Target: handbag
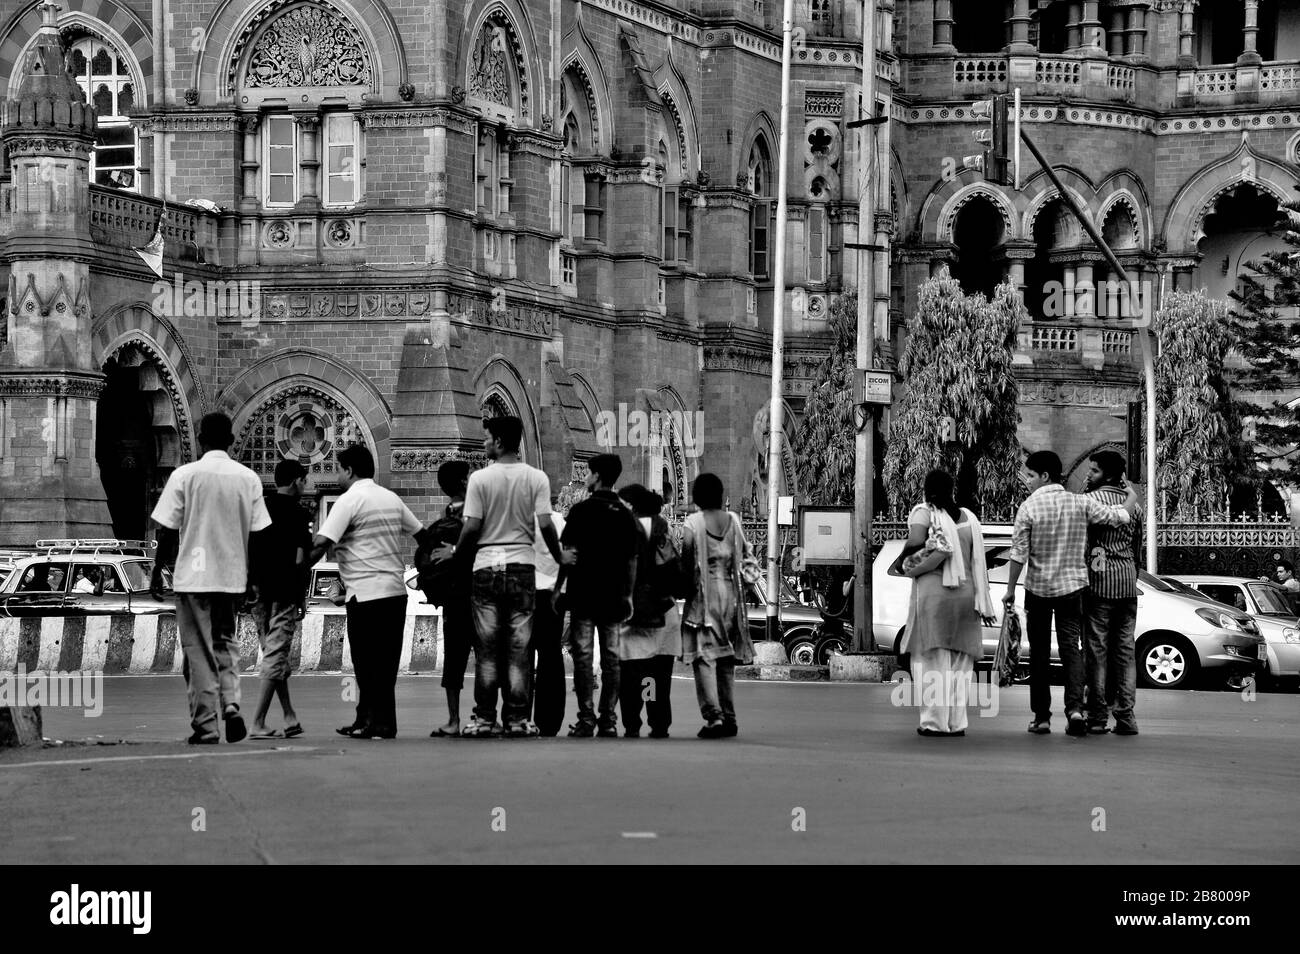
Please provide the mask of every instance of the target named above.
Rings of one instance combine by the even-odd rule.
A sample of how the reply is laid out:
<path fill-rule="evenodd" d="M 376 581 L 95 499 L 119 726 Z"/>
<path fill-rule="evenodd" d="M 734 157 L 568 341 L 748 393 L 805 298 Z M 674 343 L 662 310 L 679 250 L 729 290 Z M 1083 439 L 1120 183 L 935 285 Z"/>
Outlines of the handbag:
<path fill-rule="evenodd" d="M 924 547 L 908 556 L 902 561 L 901 568 L 903 575 L 914 578 L 939 569 L 952 554 L 952 544 L 947 538 L 939 522 L 937 510 L 930 506 L 931 524 Z"/>
<path fill-rule="evenodd" d="M 758 559 L 753 555 L 752 550 L 744 555 L 741 561 L 740 571 L 743 581 L 748 585 L 756 585 L 763 577 L 762 569 Z M 736 525 L 738 534 L 741 540 L 744 541 L 743 529 L 740 525 L 739 518 L 732 512 L 732 520 Z"/>
<path fill-rule="evenodd" d="M 997 648 L 992 667 L 998 678 L 998 686 L 1003 687 L 1011 685 L 1015 682 L 1015 674 L 1020 664 L 1021 630 L 1019 616 L 1013 606 L 1005 609 Z"/>

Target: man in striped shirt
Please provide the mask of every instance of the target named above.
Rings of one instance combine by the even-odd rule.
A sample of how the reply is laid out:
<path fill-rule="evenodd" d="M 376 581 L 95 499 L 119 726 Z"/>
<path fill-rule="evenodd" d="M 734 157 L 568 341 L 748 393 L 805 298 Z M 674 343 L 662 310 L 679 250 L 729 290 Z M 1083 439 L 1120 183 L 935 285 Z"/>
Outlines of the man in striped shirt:
<path fill-rule="evenodd" d="M 1114 714 L 1116 735 L 1138 735 L 1138 731 L 1133 713 L 1136 691 L 1136 671 L 1134 638 L 1137 603 L 1137 560 L 1142 548 L 1141 509 L 1137 509 L 1130 524 L 1111 527 L 1093 525 L 1088 536 L 1089 589 L 1085 598 L 1086 660 L 1090 733 L 1108 733 L 1108 717 Z M 1128 497 L 1123 485 L 1125 458 L 1115 451 L 1101 451 L 1091 456 L 1087 479 L 1088 496 L 1105 505 L 1122 504 Z"/>
<path fill-rule="evenodd" d="M 1061 661 L 1065 672 L 1065 707 L 1069 735 L 1085 735 L 1084 694 L 1086 679 L 1082 646 L 1083 595 L 1089 580 L 1085 555 L 1089 524 L 1117 525 L 1129 522 L 1138 498 L 1130 491 L 1124 506 L 1108 506 L 1092 498 L 1071 493 L 1061 485 L 1062 466 L 1059 456 L 1050 451 L 1039 451 L 1029 455 L 1022 478 L 1032 493 L 1018 510 L 1014 526 L 1007 587 L 1004 598 L 1005 612 L 1014 609 L 1015 589 L 1023 568 L 1028 565 L 1025 583 L 1026 627 L 1030 646 L 1031 702 L 1034 718 L 1028 729 L 1033 734 L 1050 733 L 1051 698 L 1050 685 L 1050 644 L 1053 616 Z"/>

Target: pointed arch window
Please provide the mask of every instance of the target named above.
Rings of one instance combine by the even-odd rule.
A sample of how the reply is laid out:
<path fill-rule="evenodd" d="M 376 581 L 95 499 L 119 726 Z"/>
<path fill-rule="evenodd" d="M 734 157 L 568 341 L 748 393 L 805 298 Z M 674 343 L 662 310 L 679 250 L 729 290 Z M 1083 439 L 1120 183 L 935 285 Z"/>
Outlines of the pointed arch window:
<path fill-rule="evenodd" d="M 749 266 L 752 276 L 759 280 L 770 279 L 771 262 L 770 236 L 774 229 L 774 205 L 772 198 L 771 158 L 765 139 L 760 135 L 755 140 L 748 155 L 746 167 L 747 190 L 752 197 L 749 228 Z"/>
<path fill-rule="evenodd" d="M 95 148 L 92 153 L 90 168 L 91 181 L 98 185 L 138 192 L 138 136 L 128 117 L 137 104 L 139 91 L 131 68 L 126 59 L 110 44 L 95 36 L 83 35 L 70 44 L 68 67 L 89 103 L 97 110 L 98 122 Z"/>
<path fill-rule="evenodd" d="M 670 123 L 662 122 L 655 155 L 657 166 L 662 172 L 660 195 L 659 224 L 661 237 L 660 255 L 664 265 L 690 267 L 694 262 L 693 231 L 692 227 L 693 211 L 691 200 L 686 191 L 680 158 L 681 152 L 675 128 L 670 128 Z"/>

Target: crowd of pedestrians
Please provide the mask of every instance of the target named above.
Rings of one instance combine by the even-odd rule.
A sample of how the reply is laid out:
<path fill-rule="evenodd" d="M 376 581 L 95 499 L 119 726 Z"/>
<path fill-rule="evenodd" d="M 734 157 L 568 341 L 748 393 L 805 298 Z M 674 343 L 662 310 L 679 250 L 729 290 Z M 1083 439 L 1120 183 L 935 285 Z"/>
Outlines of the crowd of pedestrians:
<path fill-rule="evenodd" d="M 616 737 L 620 714 L 625 737 L 669 737 L 672 673 L 677 659 L 692 667 L 704 738 L 736 737 L 735 668 L 754 659 L 742 593 L 758 566 L 738 516 L 724 508 L 724 488 L 717 475 L 702 473 L 691 487 L 696 511 L 686 519 L 679 546 L 662 515 L 662 497 L 636 483 L 615 491 L 623 470 L 618 455 L 598 454 L 588 464 L 587 495 L 563 517 L 553 511 L 549 478 L 520 459 L 523 422 L 512 416 L 484 421 L 487 466 L 472 473 L 462 460 L 443 464 L 437 482 L 449 502 L 442 516 L 426 528 L 395 493 L 375 483 L 375 460 L 363 445 L 338 451 L 336 482 L 344 489 L 313 537 L 300 502 L 310 478 L 299 462 L 285 459 L 275 467 L 276 492 L 264 498 L 257 474 L 230 458 L 231 420 L 217 412 L 203 417 L 198 434 L 202 457 L 172 472 L 152 516 L 160 528 L 152 591 L 160 597 L 164 568 L 174 566 L 174 590 L 195 745 L 236 740 L 249 734 L 241 712 L 235 615 L 247 604 L 262 647 L 260 695 L 252 719 L 253 738 L 294 737 L 304 732 L 289 695 L 290 645 L 305 606 L 310 568 L 329 551 L 340 575 L 331 599 L 344 608 L 358 695 L 354 720 L 336 731 L 358 739 L 391 739 L 397 735 L 395 689 L 407 612 L 406 556 L 415 545 L 420 587 L 442 613 L 447 720 L 432 731 L 434 737 L 558 736 L 565 714 L 564 632 L 572 661 L 576 716 L 569 737 Z M 1084 495 L 1065 490 L 1056 453 L 1030 453 L 1021 476 L 1031 492 L 1015 516 L 1003 614 L 1013 614 L 1021 575 L 1030 658 L 1031 734 L 1051 732 L 1050 648 L 1053 624 L 1064 674 L 1064 711 L 1069 735 L 1105 733 L 1136 735 L 1134 636 L 1142 514 L 1117 452 L 1093 454 Z M 990 592 L 982 526 L 974 513 L 955 504 L 953 477 L 938 469 L 928 475 L 895 569 L 914 578 L 904 637 L 914 680 L 940 691 L 923 696 L 918 734 L 962 737 L 967 727 L 967 690 L 975 662 L 983 655 L 982 628 L 999 622 Z M 462 723 L 461 697 L 471 652 L 474 659 L 472 714 Z M 286 728 L 267 729 L 267 715 L 278 698 Z"/>
<path fill-rule="evenodd" d="M 588 461 L 587 495 L 565 517 L 553 512 L 549 478 L 519 458 L 523 424 L 515 416 L 485 420 L 484 452 L 490 464 L 472 473 L 463 461 L 446 462 L 438 471 L 439 486 L 449 502 L 441 517 L 425 528 L 395 493 L 375 483 L 375 460 L 363 445 L 338 451 L 336 481 L 343 490 L 313 537 L 300 501 L 310 479 L 301 463 L 284 459 L 275 470 L 276 491 L 264 500 L 259 477 L 225 453 L 234 438 L 229 417 L 215 412 L 204 417 L 198 436 L 204 455 L 172 473 L 153 516 L 161 529 L 152 590 L 161 597 L 164 568 L 172 567 L 193 728 L 191 744 L 217 743 L 221 721 L 230 743 L 249 735 L 240 710 L 236 615 L 245 604 L 256 625 L 262 651 L 260 696 L 252 721 L 253 738 L 293 737 L 304 733 L 288 690 L 291 638 L 304 612 L 310 569 L 329 552 L 338 565 L 338 580 L 328 597 L 345 610 L 357 695 L 355 718 L 337 732 L 359 739 L 392 739 L 398 731 L 394 696 L 407 612 L 406 556 L 415 547 L 419 586 L 442 612 L 443 672 L 448 719 L 430 734 L 474 738 L 556 736 L 563 728 L 565 705 L 564 632 L 573 664 L 577 713 L 569 737 L 617 737 L 620 711 L 626 737 L 639 737 L 644 719 L 652 739 L 669 737 L 672 671 L 677 658 L 693 665 L 704 739 L 737 735 L 733 668 L 753 660 L 742 595 L 742 571 L 753 556 L 736 514 L 723 510 L 723 486 L 715 475 L 702 474 L 692 488 L 698 512 L 689 519 L 680 551 L 655 493 L 635 483 L 614 492 L 623 470 L 618 455 L 600 454 Z M 471 653 L 474 659 L 472 712 L 462 724 L 460 699 Z M 278 697 L 286 728 L 267 729 L 267 715 Z"/>

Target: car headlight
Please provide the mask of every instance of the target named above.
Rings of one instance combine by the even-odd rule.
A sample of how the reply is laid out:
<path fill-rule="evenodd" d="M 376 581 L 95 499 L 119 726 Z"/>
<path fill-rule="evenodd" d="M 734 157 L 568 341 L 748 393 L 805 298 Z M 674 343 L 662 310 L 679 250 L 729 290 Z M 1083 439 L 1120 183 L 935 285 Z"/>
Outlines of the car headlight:
<path fill-rule="evenodd" d="M 1283 638 L 1286 643 L 1300 643 L 1300 631 L 1292 627 L 1288 627 L 1283 630 Z"/>
<path fill-rule="evenodd" d="M 1203 607 L 1195 610 L 1197 616 L 1214 626 L 1238 632 L 1244 632 L 1243 627 L 1230 615 L 1224 612 L 1217 611 L 1210 607 Z"/>

